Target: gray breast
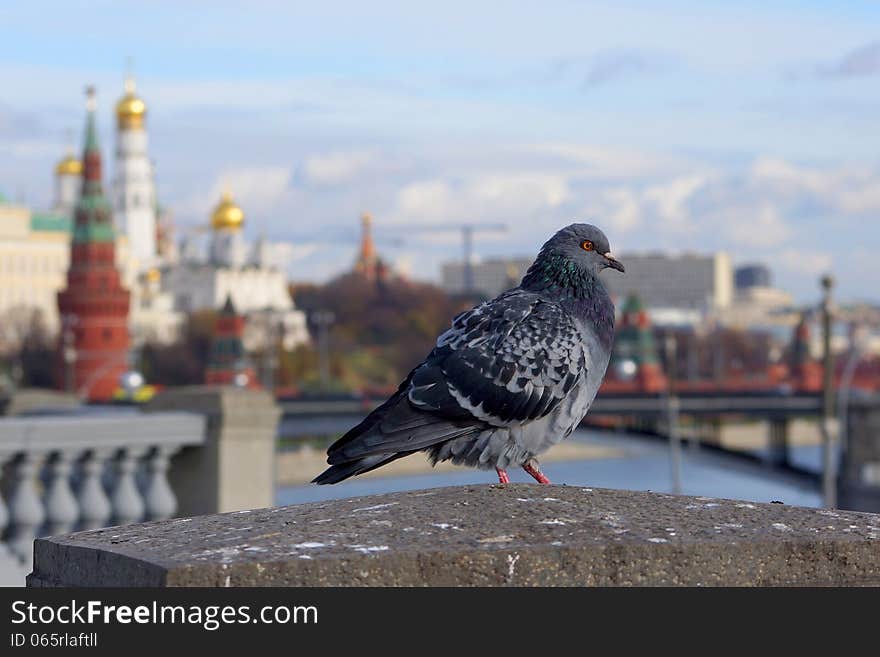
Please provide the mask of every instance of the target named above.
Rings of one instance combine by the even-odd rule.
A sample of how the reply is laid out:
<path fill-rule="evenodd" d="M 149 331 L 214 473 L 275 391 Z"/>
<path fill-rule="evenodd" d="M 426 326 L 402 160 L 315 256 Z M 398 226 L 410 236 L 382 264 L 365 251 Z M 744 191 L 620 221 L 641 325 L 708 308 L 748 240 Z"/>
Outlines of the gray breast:
<path fill-rule="evenodd" d="M 434 452 L 436 461 L 450 459 L 454 462 L 482 468 L 498 467 L 504 469 L 522 465 L 531 458 L 541 454 L 555 444 L 568 437 L 579 425 L 588 411 L 602 382 L 609 359 L 609 353 L 600 344 L 596 336 L 585 327 L 580 326 L 587 355 L 585 372 L 582 377 L 561 402 L 551 413 L 540 419 L 519 425 L 487 429 L 478 435 L 463 437 L 448 443 Z"/>

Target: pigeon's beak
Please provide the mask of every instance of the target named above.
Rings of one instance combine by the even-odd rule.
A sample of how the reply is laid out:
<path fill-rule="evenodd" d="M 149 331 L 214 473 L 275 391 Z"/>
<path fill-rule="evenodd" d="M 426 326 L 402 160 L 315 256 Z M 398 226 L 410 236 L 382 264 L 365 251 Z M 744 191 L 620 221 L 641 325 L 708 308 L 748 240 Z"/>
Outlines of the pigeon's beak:
<path fill-rule="evenodd" d="M 625 274 L 625 268 L 623 264 L 613 256 L 610 251 L 602 255 L 606 261 L 606 267 L 612 268 Z"/>

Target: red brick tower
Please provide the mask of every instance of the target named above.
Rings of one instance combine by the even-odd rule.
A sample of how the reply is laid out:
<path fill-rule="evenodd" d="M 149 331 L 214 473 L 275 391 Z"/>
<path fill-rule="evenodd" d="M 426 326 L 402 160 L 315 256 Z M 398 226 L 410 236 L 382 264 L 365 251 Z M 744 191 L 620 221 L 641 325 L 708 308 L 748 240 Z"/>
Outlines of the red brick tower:
<path fill-rule="evenodd" d="M 370 281 L 376 280 L 377 276 L 378 263 L 378 258 L 372 236 L 372 216 L 368 213 L 364 213 L 361 218 L 362 224 L 362 236 L 357 258 L 354 267 L 354 271 Z"/>
<path fill-rule="evenodd" d="M 90 87 L 87 92 L 88 99 L 82 191 L 75 208 L 75 218 L 71 244 L 71 256 L 66 288 L 57 295 L 60 316 L 73 333 L 73 353 L 72 372 L 65 378 L 65 367 L 59 368 L 59 387 L 72 384 L 73 390 L 90 401 L 109 401 L 118 386 L 119 377 L 128 369 L 128 355 L 130 344 L 128 329 L 129 293 L 121 284 L 115 261 L 115 235 L 110 204 L 104 196 L 102 186 L 102 166 L 94 119 L 95 105 L 94 89 Z"/>
<path fill-rule="evenodd" d="M 243 387 L 256 388 L 260 387 L 254 370 L 246 357 L 242 340 L 245 324 L 245 318 L 236 312 L 230 296 L 227 296 L 225 303 L 216 318 L 209 359 L 205 375 L 205 383 L 211 385 L 237 385 Z"/>
<path fill-rule="evenodd" d="M 805 312 L 793 332 L 789 361 L 790 383 L 795 390 L 803 392 L 815 392 L 822 389 L 822 365 L 812 358 L 810 351 L 810 332 L 807 315 Z"/>
<path fill-rule="evenodd" d="M 621 312 L 622 318 L 616 330 L 615 341 L 610 370 L 612 378 L 619 378 L 621 366 L 635 367 L 630 387 L 640 392 L 653 393 L 663 391 L 667 385 L 666 377 L 660 368 L 650 322 L 646 309 L 637 295 L 633 294 L 626 299 Z"/>

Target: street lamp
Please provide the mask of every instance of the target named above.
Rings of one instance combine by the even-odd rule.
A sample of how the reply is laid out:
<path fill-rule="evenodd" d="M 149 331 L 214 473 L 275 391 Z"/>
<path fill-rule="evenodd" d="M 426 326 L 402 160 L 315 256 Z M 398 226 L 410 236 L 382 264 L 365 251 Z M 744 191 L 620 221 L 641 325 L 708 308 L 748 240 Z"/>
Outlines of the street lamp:
<path fill-rule="evenodd" d="M 677 343 L 673 332 L 668 332 L 665 337 L 664 344 L 667 375 L 667 404 L 672 490 L 674 494 L 681 494 L 681 439 L 679 431 L 679 420 L 680 404 L 675 385 L 677 364 Z"/>
<path fill-rule="evenodd" d="M 823 441 L 823 469 L 822 484 L 824 504 L 826 508 L 836 508 L 836 467 L 835 442 L 830 424 L 834 415 L 834 383 L 833 358 L 831 350 L 832 308 L 832 290 L 835 280 L 827 273 L 820 280 L 823 293 L 821 306 L 823 351 L 823 391 L 822 424 L 821 429 Z"/>
<path fill-rule="evenodd" d="M 633 380 L 637 373 L 638 368 L 637 365 L 633 359 L 625 359 L 618 362 L 615 367 L 615 375 L 618 380 L 626 382 Z"/>
<path fill-rule="evenodd" d="M 139 389 L 144 385 L 145 381 L 143 376 L 140 372 L 133 370 L 129 370 L 120 375 L 118 382 L 120 386 L 125 392 L 128 398 L 133 398 Z"/>

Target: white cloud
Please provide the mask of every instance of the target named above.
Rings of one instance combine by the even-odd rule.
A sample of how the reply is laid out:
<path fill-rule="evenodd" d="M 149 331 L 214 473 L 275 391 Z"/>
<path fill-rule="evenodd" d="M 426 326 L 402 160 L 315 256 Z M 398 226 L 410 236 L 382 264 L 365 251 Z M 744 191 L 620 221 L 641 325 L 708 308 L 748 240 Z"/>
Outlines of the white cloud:
<path fill-rule="evenodd" d="M 692 218 L 688 208 L 688 203 L 694 195 L 707 181 L 706 175 L 695 174 L 676 178 L 649 187 L 644 194 L 645 201 L 653 206 L 654 213 L 661 222 L 664 230 L 674 232 L 683 232 L 691 229 Z"/>
<path fill-rule="evenodd" d="M 642 210 L 638 193 L 632 189 L 623 186 L 597 190 L 589 195 L 588 201 L 583 208 L 583 219 L 597 223 L 609 223 L 617 232 L 626 233 L 633 231 L 641 225 L 640 220 Z"/>
<path fill-rule="evenodd" d="M 291 175 L 291 168 L 274 166 L 230 169 L 218 173 L 211 184 L 206 188 L 200 189 L 179 200 L 174 203 L 175 214 L 185 218 L 186 223 L 201 223 L 206 222 L 213 208 L 220 200 L 224 192 L 228 190 L 245 213 L 246 220 L 254 214 L 274 213 L 287 192 Z"/>
<path fill-rule="evenodd" d="M 569 199 L 570 193 L 567 176 L 540 172 L 522 172 L 513 174 L 500 174 L 496 173 L 483 175 L 474 180 L 467 186 L 466 193 L 473 195 L 480 202 L 487 202 L 514 211 L 529 211 L 540 209 L 557 207 Z"/>
<path fill-rule="evenodd" d="M 397 213 L 409 219 L 417 218 L 434 220 L 446 218 L 447 219 L 456 217 L 460 211 L 455 209 L 460 206 L 448 182 L 441 180 L 415 181 L 404 185 L 397 194 Z"/>
<path fill-rule="evenodd" d="M 735 207 L 728 210 L 722 209 L 713 216 L 720 224 L 725 236 L 736 246 L 755 250 L 777 246 L 785 242 L 792 234 L 792 229 L 781 217 L 778 209 L 768 201 L 758 202 L 755 206 Z"/>
<path fill-rule="evenodd" d="M 464 222 L 503 222 L 515 227 L 535 218 L 545 218 L 559 212 L 572 198 L 568 176 L 561 174 L 543 173 L 531 171 L 503 172 L 486 171 L 463 178 L 455 177 L 422 180 L 404 184 L 397 193 L 391 215 L 401 222 L 432 223 L 455 221 Z M 532 220 L 529 227 L 535 227 Z"/>
<path fill-rule="evenodd" d="M 800 249 L 788 248 L 778 252 L 772 259 L 773 266 L 780 266 L 792 273 L 801 275 L 818 276 L 832 270 L 834 260 L 832 255 L 826 252 L 821 252 L 814 249 Z"/>
<path fill-rule="evenodd" d="M 377 160 L 376 154 L 366 151 L 350 151 L 346 152 L 336 152 L 319 155 L 314 155 L 307 158 L 303 166 L 306 182 L 310 184 L 325 185 L 338 185 L 353 182 L 367 170 L 376 164 Z"/>
<path fill-rule="evenodd" d="M 844 166 L 815 168 L 799 167 L 777 158 L 758 158 L 750 170 L 750 182 L 757 190 L 778 200 L 810 201 L 820 203 L 841 213 L 858 215 L 880 211 L 880 171 L 863 166 Z"/>

